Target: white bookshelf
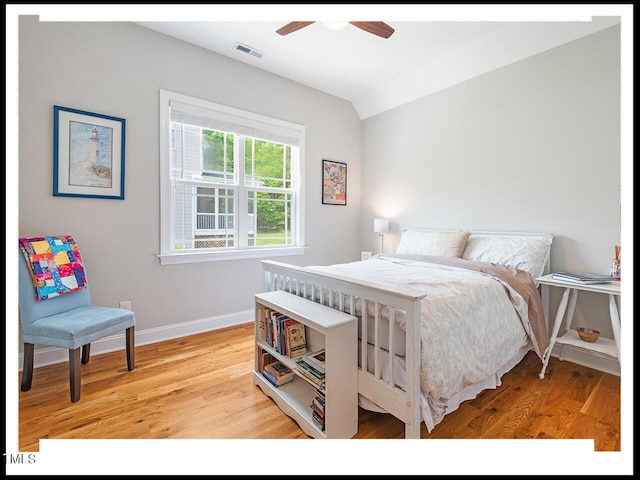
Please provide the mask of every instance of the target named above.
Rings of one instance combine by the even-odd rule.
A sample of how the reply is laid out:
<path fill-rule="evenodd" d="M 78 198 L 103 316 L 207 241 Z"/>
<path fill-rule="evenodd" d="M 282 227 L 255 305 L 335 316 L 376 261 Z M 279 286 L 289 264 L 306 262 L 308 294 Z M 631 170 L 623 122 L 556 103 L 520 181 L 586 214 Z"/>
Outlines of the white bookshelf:
<path fill-rule="evenodd" d="M 255 385 L 259 386 L 266 395 L 273 399 L 282 411 L 296 421 L 306 434 L 315 438 L 352 438 L 358 430 L 357 355 L 357 321 L 355 317 L 284 291 L 273 291 L 255 295 L 255 356 L 253 380 Z M 305 326 L 308 353 L 325 347 L 325 431 L 318 428 L 312 419 L 312 411 L 310 406 L 316 394 L 316 388 L 300 374 L 296 374 L 292 381 L 277 387 L 266 380 L 259 369 L 259 358 L 263 349 L 295 371 L 295 360 L 279 353 L 269 345 L 262 336 L 259 324 L 266 308 L 274 310 L 300 322 Z"/>

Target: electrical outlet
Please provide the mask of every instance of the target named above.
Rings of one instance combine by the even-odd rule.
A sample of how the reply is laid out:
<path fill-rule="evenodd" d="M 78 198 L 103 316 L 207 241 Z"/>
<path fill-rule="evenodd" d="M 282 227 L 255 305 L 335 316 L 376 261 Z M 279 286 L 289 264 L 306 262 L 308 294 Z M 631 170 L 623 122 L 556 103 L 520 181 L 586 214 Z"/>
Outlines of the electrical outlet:
<path fill-rule="evenodd" d="M 123 309 L 130 310 L 131 310 L 131 301 L 122 301 L 119 303 L 119 307 Z"/>

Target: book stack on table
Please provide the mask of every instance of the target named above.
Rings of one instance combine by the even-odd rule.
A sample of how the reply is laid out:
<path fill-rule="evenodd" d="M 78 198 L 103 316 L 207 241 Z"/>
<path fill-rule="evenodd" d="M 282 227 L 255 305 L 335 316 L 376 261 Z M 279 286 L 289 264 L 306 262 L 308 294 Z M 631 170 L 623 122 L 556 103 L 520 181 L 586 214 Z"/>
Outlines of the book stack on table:
<path fill-rule="evenodd" d="M 597 284 L 612 283 L 620 280 L 620 277 L 615 277 L 607 275 L 594 273 L 583 272 L 579 273 L 560 272 L 556 272 L 551 276 L 556 280 L 584 285 L 593 284 Z"/>

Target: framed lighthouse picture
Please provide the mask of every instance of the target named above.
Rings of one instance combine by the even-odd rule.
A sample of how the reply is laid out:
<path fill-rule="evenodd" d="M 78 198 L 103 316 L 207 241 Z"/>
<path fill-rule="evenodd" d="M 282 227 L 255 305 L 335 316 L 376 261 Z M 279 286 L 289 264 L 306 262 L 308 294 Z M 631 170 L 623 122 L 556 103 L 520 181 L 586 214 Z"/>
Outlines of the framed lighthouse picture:
<path fill-rule="evenodd" d="M 125 146 L 125 119 L 107 115 L 95 113 L 54 105 L 54 128 L 53 145 L 54 157 L 53 180 L 53 196 L 80 197 L 124 200 Z"/>

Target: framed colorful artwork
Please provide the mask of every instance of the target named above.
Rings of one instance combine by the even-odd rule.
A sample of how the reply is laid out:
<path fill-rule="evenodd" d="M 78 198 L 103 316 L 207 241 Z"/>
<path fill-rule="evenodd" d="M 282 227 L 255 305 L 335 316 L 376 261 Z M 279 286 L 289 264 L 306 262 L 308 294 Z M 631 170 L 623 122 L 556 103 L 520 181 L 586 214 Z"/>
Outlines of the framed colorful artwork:
<path fill-rule="evenodd" d="M 347 201 L 347 167 L 346 163 L 339 162 L 328 160 L 323 160 L 322 169 L 323 174 L 322 195 L 322 203 L 334 205 L 346 205 Z"/>
<path fill-rule="evenodd" d="M 53 196 L 59 196 L 113 199 L 124 200 L 125 144 L 125 119 L 54 105 L 54 135 Z"/>

